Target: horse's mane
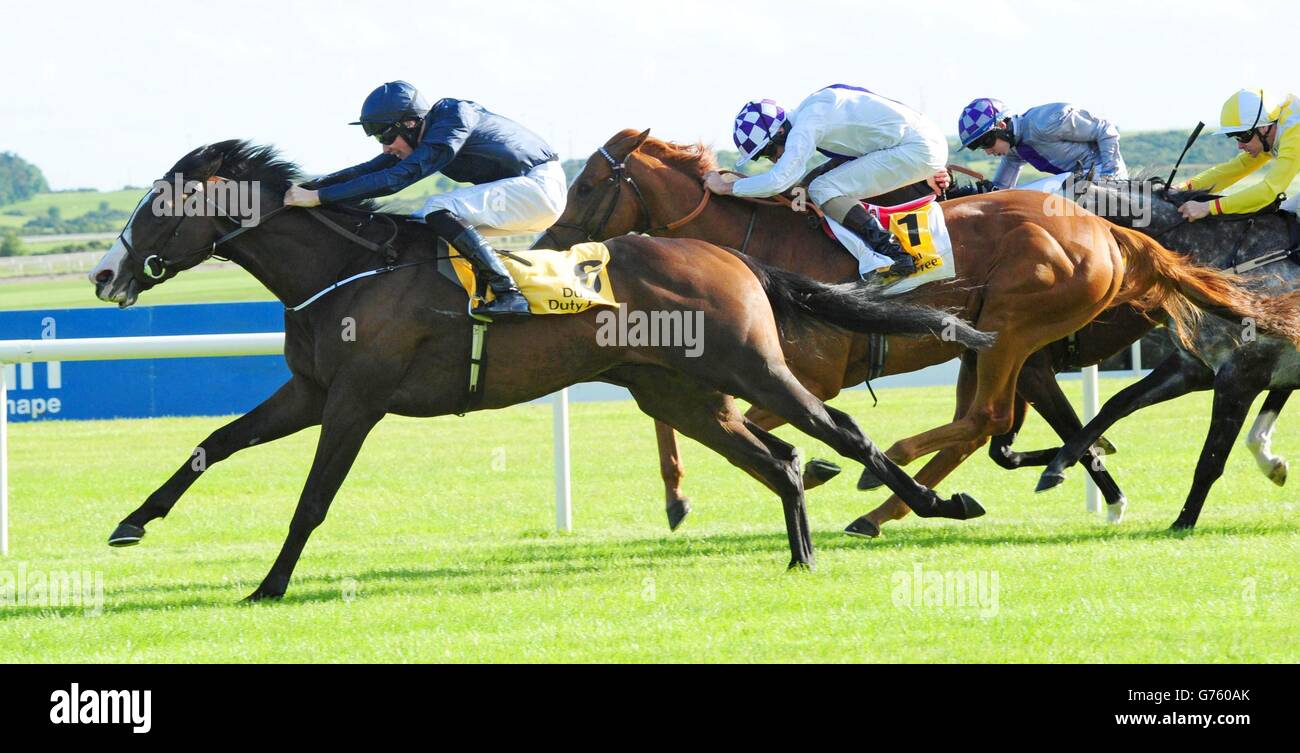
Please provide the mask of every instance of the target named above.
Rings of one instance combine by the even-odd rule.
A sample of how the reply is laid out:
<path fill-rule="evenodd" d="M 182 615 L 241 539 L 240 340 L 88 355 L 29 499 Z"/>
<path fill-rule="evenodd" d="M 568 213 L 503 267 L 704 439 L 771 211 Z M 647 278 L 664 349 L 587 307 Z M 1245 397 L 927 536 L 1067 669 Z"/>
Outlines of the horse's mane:
<path fill-rule="evenodd" d="M 172 172 L 188 176 L 207 167 L 215 160 L 221 160 L 216 174 L 227 179 L 237 181 L 256 181 L 276 199 L 274 206 L 280 206 L 279 199 L 290 186 L 303 180 L 306 176 L 298 165 L 283 158 L 275 147 L 267 145 L 258 145 L 246 140 L 232 139 L 197 148 L 183 158 L 173 167 Z M 332 206 L 349 212 L 379 213 L 377 203 L 371 200 L 347 202 Z"/>
<path fill-rule="evenodd" d="M 1148 182 L 1160 196 L 1167 201 L 1174 204 L 1179 204 L 1189 201 L 1205 201 L 1220 197 L 1208 189 L 1177 190 L 1167 187 L 1165 175 L 1169 170 L 1156 166 L 1152 166 L 1141 169 L 1126 180 L 1117 183 L 1143 184 Z M 1116 182 L 1098 182 L 1094 184 L 1103 189 L 1109 188 L 1114 189 Z"/>
<path fill-rule="evenodd" d="M 640 148 L 641 151 L 681 171 L 699 177 L 718 168 L 716 158 L 711 148 L 701 142 L 690 144 L 682 144 L 663 140 L 650 136 L 645 141 Z"/>

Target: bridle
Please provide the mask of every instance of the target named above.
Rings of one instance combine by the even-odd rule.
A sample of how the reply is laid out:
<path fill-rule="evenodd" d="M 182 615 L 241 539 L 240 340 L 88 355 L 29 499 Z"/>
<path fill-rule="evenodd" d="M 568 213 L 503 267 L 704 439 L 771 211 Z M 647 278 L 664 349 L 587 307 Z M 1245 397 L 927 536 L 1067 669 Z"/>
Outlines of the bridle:
<path fill-rule="evenodd" d="M 606 190 L 594 201 L 589 204 L 587 209 L 576 223 L 557 222 L 543 234 L 542 239 L 548 238 L 557 227 L 581 232 L 585 241 L 604 240 L 606 228 L 619 203 L 621 192 L 625 183 L 631 189 L 639 207 L 638 220 L 645 219 L 646 230 L 634 231 L 652 235 L 675 230 L 696 219 L 708 205 L 712 192 L 706 189 L 699 203 L 690 213 L 678 220 L 659 226 L 653 226 L 652 213 L 641 189 L 628 171 L 627 164 L 630 153 L 621 160 L 615 160 L 606 148 L 602 147 L 597 151 L 609 164 L 612 173 L 601 182 Z M 591 230 L 590 223 L 603 206 L 604 211 L 598 224 Z"/>
<path fill-rule="evenodd" d="M 181 227 L 188 216 L 180 211 L 170 237 L 155 251 L 146 255 L 142 263 L 142 274 L 154 282 L 166 276 L 169 266 L 174 266 L 179 262 L 187 262 L 191 259 L 202 254 L 198 261 L 186 267 L 191 267 L 216 256 L 217 247 L 261 225 L 288 207 L 282 206 L 274 209 L 262 216 L 259 222 L 253 225 L 245 225 L 225 215 L 211 215 L 221 217 L 236 223 L 237 227 L 214 240 L 211 244 L 173 258 L 170 262 L 162 253 L 179 235 Z M 142 203 L 128 221 L 123 231 L 118 238 L 130 258 L 138 258 L 139 254 L 127 237 L 127 232 L 134 223 L 136 216 L 146 204 Z"/>

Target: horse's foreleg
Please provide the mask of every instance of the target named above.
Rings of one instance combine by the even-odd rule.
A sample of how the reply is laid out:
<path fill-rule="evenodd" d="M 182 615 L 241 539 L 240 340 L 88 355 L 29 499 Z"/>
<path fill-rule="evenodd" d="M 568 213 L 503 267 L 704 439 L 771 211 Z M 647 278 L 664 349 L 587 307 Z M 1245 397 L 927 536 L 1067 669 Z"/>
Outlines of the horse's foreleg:
<path fill-rule="evenodd" d="M 682 494 L 681 483 L 684 476 L 684 465 L 681 459 L 675 431 L 671 426 L 661 421 L 655 420 L 656 439 L 660 463 L 660 470 L 665 490 L 666 512 L 670 529 L 675 531 L 691 509 L 689 499 Z"/>
<path fill-rule="evenodd" d="M 1019 392 L 1025 396 L 1058 436 L 1067 441 L 1078 434 L 1083 428 L 1082 421 L 1063 392 L 1053 373 L 1044 373 L 1038 369 L 1031 370 L 1027 367 L 1022 372 L 1018 385 Z M 1121 490 L 1104 465 L 1100 444 L 1095 444 L 1086 450 L 1088 458 L 1086 469 L 1107 503 L 1108 522 L 1120 523 L 1128 504 Z M 1059 448 L 1035 451 L 1033 465 L 1046 465 L 1056 456 Z"/>
<path fill-rule="evenodd" d="M 1052 488 L 1063 482 L 1065 469 L 1079 460 L 1089 450 L 1104 431 L 1123 418 L 1142 408 L 1178 397 L 1193 391 L 1207 389 L 1213 385 L 1214 375 L 1203 365 L 1189 357 L 1184 358 L 1176 351 L 1168 357 L 1147 376 L 1122 390 L 1104 404 L 1098 415 L 1073 437 L 1069 439 L 1040 475 L 1037 492 Z"/>
<path fill-rule="evenodd" d="M 1271 437 L 1278 416 L 1291 394 L 1291 390 L 1280 389 L 1270 391 L 1257 416 L 1245 440 L 1247 445 L 1252 452 L 1261 471 L 1278 486 L 1284 485 L 1287 477 L 1287 461 L 1271 453 Z"/>
<path fill-rule="evenodd" d="M 640 409 L 660 421 L 669 422 L 678 430 L 717 452 L 734 465 L 744 470 L 781 497 L 783 505 L 791 554 L 790 567 L 812 567 L 815 562 L 800 478 L 798 457 L 792 446 L 765 432 L 741 416 L 731 398 L 671 372 L 644 371 L 631 380 L 630 388 Z"/>
<path fill-rule="evenodd" d="M 328 402 L 322 422 L 322 428 L 312 466 L 289 527 L 288 535 L 276 560 L 260 585 L 247 599 L 251 601 L 280 597 L 285 593 L 292 573 L 312 531 L 323 522 L 332 501 L 350 469 L 366 437 L 384 413 L 358 401 L 358 395 L 353 390 L 337 390 Z"/>
<path fill-rule="evenodd" d="M 1216 379 L 1211 424 L 1194 473 L 1192 486 L 1178 517 L 1170 528 L 1177 530 L 1186 530 L 1194 527 L 1211 487 L 1221 475 L 1232 446 L 1240 432 L 1258 390 L 1251 382 L 1258 381 L 1247 378 L 1236 369 L 1230 367 L 1222 371 Z"/>
<path fill-rule="evenodd" d="M 144 526 L 152 520 L 166 516 L 189 487 L 212 465 L 245 448 L 279 439 L 320 422 L 324 394 L 314 385 L 296 377 L 285 384 L 269 398 L 249 412 L 212 433 L 195 449 L 183 465 L 139 507 L 123 519 L 108 541 L 113 546 L 126 546 L 138 543 L 144 534 Z"/>

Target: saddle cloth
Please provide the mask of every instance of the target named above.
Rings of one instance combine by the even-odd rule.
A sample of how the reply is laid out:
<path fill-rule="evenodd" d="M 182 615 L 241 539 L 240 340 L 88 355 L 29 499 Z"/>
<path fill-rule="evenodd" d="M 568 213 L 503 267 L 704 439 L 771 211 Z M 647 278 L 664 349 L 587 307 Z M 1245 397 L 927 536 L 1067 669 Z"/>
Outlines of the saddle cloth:
<path fill-rule="evenodd" d="M 903 204 L 886 207 L 863 203 L 895 236 L 904 250 L 911 254 L 916 263 L 917 273 L 904 278 L 893 275 L 880 275 L 886 294 L 895 294 L 911 290 L 923 284 L 954 277 L 956 273 L 951 241 L 940 205 L 932 194 Z M 828 233 L 842 244 L 859 262 L 859 274 L 863 277 L 893 264 L 889 258 L 877 253 L 859 236 L 833 220 L 825 218 L 825 227 Z"/>
<path fill-rule="evenodd" d="M 611 255 L 604 243 L 590 242 L 576 245 L 567 250 L 536 249 L 512 252 L 513 257 L 504 255 L 499 257 L 530 304 L 532 314 L 578 314 L 595 306 L 619 307 L 606 269 Z M 480 286 L 472 265 L 453 248 L 447 245 L 450 271 L 471 299 L 479 297 Z M 494 297 L 490 290 L 482 286 L 488 302 Z"/>

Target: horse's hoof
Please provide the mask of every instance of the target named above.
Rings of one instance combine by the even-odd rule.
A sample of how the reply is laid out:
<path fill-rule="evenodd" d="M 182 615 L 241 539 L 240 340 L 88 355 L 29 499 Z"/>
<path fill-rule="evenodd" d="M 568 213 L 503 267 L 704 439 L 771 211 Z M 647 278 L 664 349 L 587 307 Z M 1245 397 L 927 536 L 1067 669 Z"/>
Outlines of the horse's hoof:
<path fill-rule="evenodd" d="M 795 571 L 810 572 L 816 569 L 814 563 L 811 559 L 805 561 L 792 558 L 788 566 L 787 571 Z"/>
<path fill-rule="evenodd" d="M 1193 522 L 1186 522 L 1181 519 L 1178 519 L 1170 526 L 1169 531 L 1175 533 L 1180 533 L 1184 534 L 1189 533 L 1194 529 L 1195 523 Z"/>
<path fill-rule="evenodd" d="M 1093 445 L 1101 455 L 1113 455 L 1117 453 L 1117 449 L 1113 443 L 1104 436 L 1099 438 Z"/>
<path fill-rule="evenodd" d="M 1045 471 L 1041 474 L 1035 492 L 1042 492 L 1054 488 L 1064 482 L 1065 478 L 1064 473 Z"/>
<path fill-rule="evenodd" d="M 126 547 L 139 544 L 145 534 L 145 530 L 142 526 L 138 526 L 124 522 L 119 524 L 112 533 L 108 539 L 108 545 L 115 547 Z"/>
<path fill-rule="evenodd" d="M 881 528 L 864 515 L 855 520 L 844 529 L 844 533 L 850 536 L 862 538 L 878 538 L 881 534 Z"/>
<path fill-rule="evenodd" d="M 242 601 L 246 603 L 251 603 L 265 601 L 277 601 L 283 598 L 284 592 L 275 593 L 265 590 L 260 587 Z"/>
<path fill-rule="evenodd" d="M 958 520 L 968 520 L 980 517 L 986 514 L 986 510 L 970 495 L 963 493 L 957 493 L 951 498 L 950 503 L 956 508 L 951 515 L 945 515 L 943 516 Z"/>
<path fill-rule="evenodd" d="M 857 489 L 861 491 L 867 491 L 876 489 L 883 486 L 883 482 L 869 469 L 864 468 L 857 484 Z"/>
<path fill-rule="evenodd" d="M 805 490 L 813 489 L 825 483 L 840 474 L 842 470 L 837 464 L 821 459 L 813 459 L 805 466 L 803 474 L 803 484 Z"/>
<path fill-rule="evenodd" d="M 667 506 L 666 511 L 670 531 L 675 531 L 686 517 L 691 511 L 689 498 L 684 497 L 674 500 Z"/>
<path fill-rule="evenodd" d="M 1116 502 L 1107 504 L 1106 508 L 1107 518 L 1107 523 L 1116 525 L 1122 522 L 1128 504 L 1126 498 L 1121 496 Z"/>
<path fill-rule="evenodd" d="M 1287 477 L 1288 466 L 1286 460 L 1279 459 L 1273 466 L 1267 476 L 1269 480 L 1279 487 L 1285 484 Z"/>

